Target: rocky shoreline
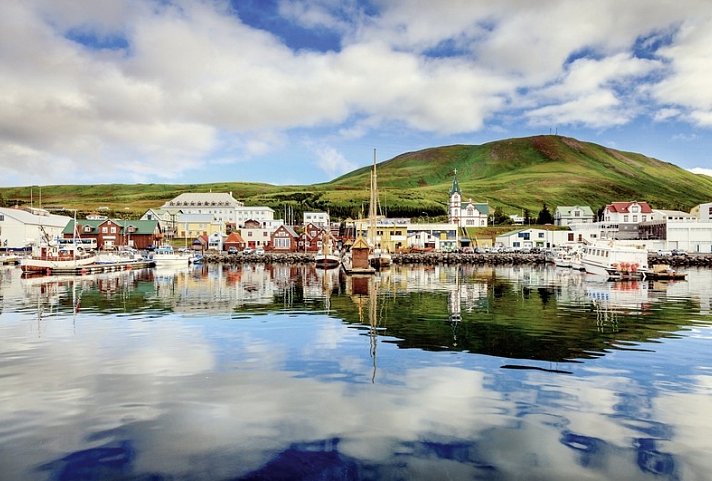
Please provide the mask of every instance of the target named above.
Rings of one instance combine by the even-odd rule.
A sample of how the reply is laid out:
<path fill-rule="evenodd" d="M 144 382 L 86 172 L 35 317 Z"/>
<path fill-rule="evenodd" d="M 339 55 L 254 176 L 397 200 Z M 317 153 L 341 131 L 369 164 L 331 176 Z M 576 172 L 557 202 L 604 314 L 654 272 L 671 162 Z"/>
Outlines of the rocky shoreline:
<path fill-rule="evenodd" d="M 448 264 L 512 265 L 530 265 L 543 264 L 547 262 L 544 254 L 502 253 L 473 254 L 453 253 L 410 253 L 408 254 L 393 254 L 392 261 L 396 264 L 421 264 L 425 265 Z M 245 263 L 278 263 L 297 264 L 314 262 L 314 255 L 306 253 L 267 253 L 260 255 L 215 253 L 211 252 L 204 255 L 204 263 L 218 263 L 235 265 Z M 649 256 L 649 265 L 656 265 L 665 264 L 677 267 L 683 266 L 698 267 L 712 267 L 712 254 L 692 254 L 684 256 L 663 256 L 653 254 Z"/>

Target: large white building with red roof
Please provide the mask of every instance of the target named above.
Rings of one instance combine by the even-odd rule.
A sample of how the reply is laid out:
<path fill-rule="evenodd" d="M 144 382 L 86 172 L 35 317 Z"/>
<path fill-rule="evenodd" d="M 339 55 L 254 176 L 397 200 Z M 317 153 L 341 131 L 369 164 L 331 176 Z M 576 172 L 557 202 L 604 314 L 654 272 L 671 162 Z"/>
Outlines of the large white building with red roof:
<path fill-rule="evenodd" d="M 647 202 L 630 201 L 632 202 L 616 202 L 606 205 L 604 212 L 604 221 L 608 222 L 629 224 L 628 223 L 636 224 L 641 222 L 645 222 L 652 219 L 653 210 Z"/>

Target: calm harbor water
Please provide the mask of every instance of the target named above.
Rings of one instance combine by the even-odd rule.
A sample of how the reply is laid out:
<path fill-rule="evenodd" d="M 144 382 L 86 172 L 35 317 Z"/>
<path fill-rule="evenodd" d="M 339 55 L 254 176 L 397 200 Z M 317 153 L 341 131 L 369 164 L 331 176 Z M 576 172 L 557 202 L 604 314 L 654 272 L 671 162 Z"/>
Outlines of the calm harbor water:
<path fill-rule="evenodd" d="M 179 270 L 150 269 L 77 278 L 21 278 L 18 268 L 0 269 L 0 480 L 479 480 L 710 480 L 712 468 L 712 270 L 689 269 L 687 281 L 606 283 L 581 273 L 547 267 L 397 266 L 377 277 L 345 279 L 338 271 L 319 271 L 309 266 L 274 265 L 210 266 Z"/>

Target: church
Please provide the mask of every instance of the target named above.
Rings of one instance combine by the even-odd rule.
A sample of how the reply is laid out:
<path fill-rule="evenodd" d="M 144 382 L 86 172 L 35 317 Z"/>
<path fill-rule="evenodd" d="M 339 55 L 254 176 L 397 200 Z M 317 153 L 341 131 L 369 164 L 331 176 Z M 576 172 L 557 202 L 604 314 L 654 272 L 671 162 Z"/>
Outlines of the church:
<path fill-rule="evenodd" d="M 457 178 L 457 170 L 455 170 L 451 188 L 449 192 L 450 197 L 448 207 L 448 222 L 463 227 L 484 227 L 488 225 L 489 208 L 488 203 L 473 203 L 471 198 L 463 204 L 462 199 L 462 195 Z"/>

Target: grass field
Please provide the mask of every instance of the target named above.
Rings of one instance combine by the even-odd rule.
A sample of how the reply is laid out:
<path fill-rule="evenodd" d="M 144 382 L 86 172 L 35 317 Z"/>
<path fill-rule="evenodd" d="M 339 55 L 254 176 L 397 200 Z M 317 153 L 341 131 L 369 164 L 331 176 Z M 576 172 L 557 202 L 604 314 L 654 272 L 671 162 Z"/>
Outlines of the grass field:
<path fill-rule="evenodd" d="M 464 199 L 489 203 L 491 210 L 500 206 L 506 214 L 520 214 L 525 208 L 535 215 L 546 201 L 552 212 L 557 205 L 589 205 L 595 211 L 611 201 L 646 200 L 655 208 L 689 210 L 695 205 L 712 200 L 712 178 L 691 173 L 674 165 L 636 153 L 624 152 L 570 138 L 557 136 L 539 136 L 503 140 L 475 146 L 459 145 L 440 147 L 402 154 L 378 165 L 380 203 L 389 215 L 415 217 L 426 215 L 432 218 L 445 215 L 449 190 L 455 168 Z M 274 209 L 279 219 L 285 206 L 290 206 L 298 216 L 303 210 L 328 210 L 334 218 L 357 217 L 362 209 L 367 210 L 370 167 L 364 167 L 326 183 L 310 185 L 278 186 L 267 184 L 230 182 L 206 184 L 121 184 L 42 186 L 41 191 L 42 204 L 78 210 L 84 213 L 107 209 L 111 215 L 134 217 L 184 192 L 230 192 L 248 205 L 266 205 Z M 31 195 L 35 206 L 39 201 L 39 187 L 26 187 L 0 188 L 0 201 L 6 205 L 30 202 Z"/>

